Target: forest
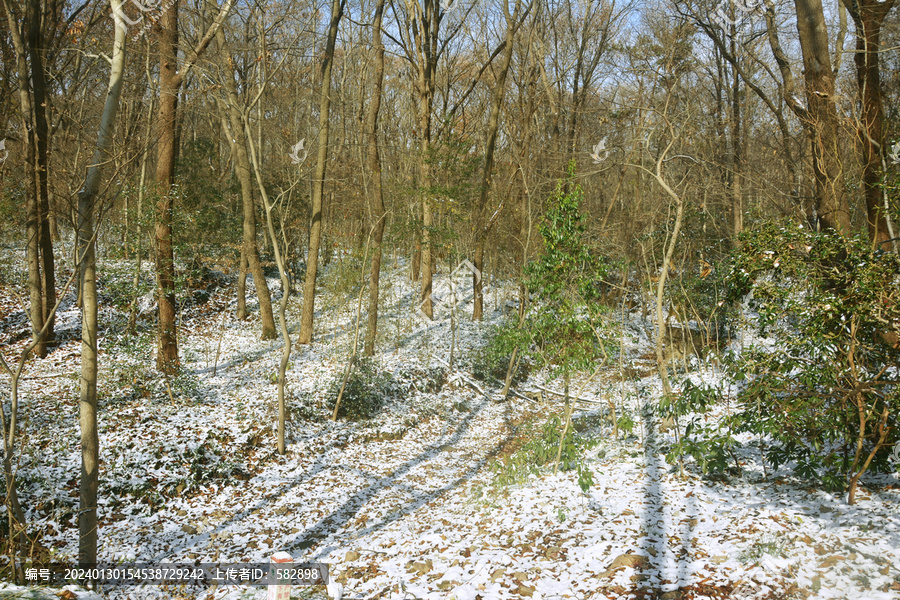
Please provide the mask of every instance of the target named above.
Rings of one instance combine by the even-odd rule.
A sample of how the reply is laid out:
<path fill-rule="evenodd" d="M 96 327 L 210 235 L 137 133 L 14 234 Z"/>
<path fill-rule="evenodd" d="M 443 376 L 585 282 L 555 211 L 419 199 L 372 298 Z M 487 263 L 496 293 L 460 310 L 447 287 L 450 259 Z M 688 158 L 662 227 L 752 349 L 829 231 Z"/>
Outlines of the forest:
<path fill-rule="evenodd" d="M 888 0 L 134 0 L 1 0 L 0 41 L 0 429 L 4 484 L 0 520 L 0 597 L 97 600 L 313 598 L 744 600 L 900 599 L 900 11 Z M 328 576 L 314 586 L 150 579 L 126 584 L 60 576 L 61 569 L 269 563 L 278 552 L 294 563 L 327 566 Z"/>

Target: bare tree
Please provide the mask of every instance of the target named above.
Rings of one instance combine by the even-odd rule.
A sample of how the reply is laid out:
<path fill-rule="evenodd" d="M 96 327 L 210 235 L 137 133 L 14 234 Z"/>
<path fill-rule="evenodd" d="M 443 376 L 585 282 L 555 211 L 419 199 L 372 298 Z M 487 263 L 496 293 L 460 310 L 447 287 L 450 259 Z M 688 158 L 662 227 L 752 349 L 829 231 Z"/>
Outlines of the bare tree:
<path fill-rule="evenodd" d="M 220 104 L 223 126 L 230 129 L 225 132 L 234 157 L 234 167 L 241 189 L 243 216 L 243 232 L 241 256 L 241 266 L 238 283 L 238 319 L 246 319 L 245 298 L 246 264 L 253 276 L 253 280 L 259 302 L 262 325 L 262 339 L 274 339 L 276 335 L 271 299 L 267 284 L 260 260 L 257 239 L 256 209 L 253 198 L 250 161 L 247 154 L 244 122 L 246 115 L 241 113 L 238 107 L 239 100 L 234 79 L 235 71 L 233 58 L 227 50 L 224 31 L 220 28 L 216 35 L 219 54 L 224 60 L 222 77 L 227 101 L 226 105 Z"/>
<path fill-rule="evenodd" d="M 432 288 L 433 271 L 432 230 L 434 224 L 431 194 L 432 178 L 430 156 L 432 149 L 432 106 L 434 98 L 435 78 L 440 51 L 439 35 L 443 15 L 437 0 L 405 0 L 404 28 L 406 57 L 414 68 L 416 80 L 418 159 L 418 188 L 421 194 L 422 221 L 421 262 L 421 296 L 419 307 L 430 319 L 433 315 Z M 413 262 L 419 262 L 414 255 Z"/>
<path fill-rule="evenodd" d="M 868 229 L 870 238 L 875 244 L 883 244 L 896 236 L 887 209 L 885 194 L 879 184 L 885 165 L 885 121 L 880 69 L 881 31 L 885 19 L 895 4 L 894 0 L 841 0 L 853 19 L 856 30 L 856 51 L 854 58 L 861 113 L 859 118 L 858 135 L 863 165 L 863 188 L 865 199 Z"/>
<path fill-rule="evenodd" d="M 488 132 L 478 200 L 473 212 L 474 239 L 475 243 L 473 262 L 473 289 L 474 293 L 473 312 L 473 320 L 481 319 L 483 315 L 483 280 L 485 240 L 499 217 L 501 208 L 499 206 L 489 218 L 486 213 L 488 196 L 491 189 L 496 143 L 499 130 L 501 110 L 505 94 L 506 81 L 512 59 L 516 33 L 532 7 L 533 1 L 523 7 L 521 0 L 516 0 L 512 14 L 507 0 L 503 4 L 503 10 L 506 21 L 506 28 L 504 38 L 504 49 L 491 99 L 491 108 L 488 124 Z"/>
<path fill-rule="evenodd" d="M 121 16 L 121 0 L 110 0 L 115 27 L 115 36 L 110 64 L 109 86 L 98 133 L 97 146 L 88 170 L 84 186 L 78 198 L 78 252 L 81 257 L 80 274 L 82 294 L 82 321 L 80 419 L 82 457 L 80 492 L 78 561 L 80 565 L 86 566 L 97 561 L 98 525 L 97 505 L 99 484 L 99 438 L 97 428 L 97 380 L 98 358 L 97 353 L 98 309 L 96 276 L 94 214 L 104 165 L 108 160 L 122 92 L 127 28 Z"/>
<path fill-rule="evenodd" d="M 364 356 L 373 356 L 377 337 L 379 286 L 383 238 L 385 226 L 386 214 L 383 196 L 381 161 L 378 142 L 378 122 L 384 79 L 384 58 L 385 50 L 382 38 L 382 24 L 385 0 L 376 0 L 372 24 L 372 44 L 375 52 L 373 78 L 373 88 L 366 117 L 365 132 L 367 139 L 367 169 L 372 182 L 369 194 L 373 225 L 372 256 L 369 285 L 368 326 L 364 349 Z"/>
<path fill-rule="evenodd" d="M 318 265 L 318 255 L 322 239 L 323 223 L 323 201 L 325 178 L 327 166 L 330 125 L 331 83 L 335 46 L 339 23 L 342 17 L 346 0 L 332 0 L 330 23 L 327 35 L 321 71 L 321 88 L 319 100 L 319 128 L 316 165 L 313 181 L 311 221 L 305 280 L 303 291 L 300 332 L 298 338 L 299 344 L 310 344 L 313 339 L 313 323 L 315 308 L 315 290 Z"/>
<path fill-rule="evenodd" d="M 227 0 L 214 21 L 183 64 L 178 69 L 178 13 L 180 0 L 173 0 L 163 12 L 160 22 L 159 45 L 160 49 L 159 108 L 157 119 L 158 138 L 156 179 L 158 199 L 156 210 L 156 267 L 158 286 L 158 336 L 157 369 L 167 374 L 174 374 L 179 365 L 176 324 L 174 249 L 172 238 L 173 213 L 175 209 L 173 191 L 176 154 L 176 123 L 179 91 L 188 72 L 207 47 L 230 10 L 234 0 Z"/>

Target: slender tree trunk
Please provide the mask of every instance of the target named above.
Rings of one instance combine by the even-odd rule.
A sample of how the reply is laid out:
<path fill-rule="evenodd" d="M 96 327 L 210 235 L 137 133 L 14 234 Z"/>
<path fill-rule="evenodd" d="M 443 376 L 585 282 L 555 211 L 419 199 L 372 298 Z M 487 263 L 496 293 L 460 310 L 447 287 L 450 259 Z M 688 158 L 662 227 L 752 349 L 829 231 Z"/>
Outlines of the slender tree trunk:
<path fill-rule="evenodd" d="M 248 120 L 244 118 L 244 130 L 249 151 L 249 156 L 255 175 L 262 201 L 265 209 L 267 230 L 272 244 L 272 249 L 279 272 L 283 291 L 279 306 L 279 321 L 284 343 L 278 374 L 278 397 L 277 449 L 280 456 L 285 454 L 285 429 L 286 413 L 285 396 L 286 372 L 290 357 L 291 349 L 291 343 L 290 332 L 287 325 L 286 312 L 290 296 L 291 289 L 288 274 L 276 232 L 272 215 L 272 210 L 275 203 L 270 202 L 262 179 L 260 164 L 258 158 L 258 154 L 254 148 L 253 137 Z"/>
<path fill-rule="evenodd" d="M 234 81 L 234 67 L 231 55 L 227 52 L 224 32 L 220 29 L 216 35 L 220 56 L 229 66 L 224 75 L 226 92 L 228 100 L 228 117 L 230 124 L 230 143 L 234 159 L 235 170 L 241 187 L 243 214 L 243 233 L 240 276 L 238 294 L 238 318 L 246 318 L 245 294 L 246 276 L 248 267 L 252 274 L 259 302 L 262 325 L 262 339 L 275 339 L 276 331 L 270 293 L 260 261 L 257 240 L 256 208 L 253 198 L 250 162 L 246 148 L 246 138 L 241 114 L 237 107 L 238 103 L 237 87 Z"/>
<path fill-rule="evenodd" d="M 433 277 L 432 229 L 434 225 L 432 209 L 430 198 L 431 178 L 431 166 L 428 162 L 427 156 L 430 152 L 430 140 L 423 138 L 423 154 L 420 160 L 420 185 L 423 190 L 423 198 L 422 202 L 423 212 L 423 233 L 422 244 L 420 253 L 421 259 L 420 273 L 421 277 L 421 294 L 419 308 L 429 319 L 433 317 L 433 301 L 432 297 Z M 428 116 L 425 120 L 429 122 L 430 129 L 430 103 L 429 101 Z"/>
<path fill-rule="evenodd" d="M 420 278 L 421 258 L 421 243 L 417 241 L 414 244 L 411 260 L 410 270 L 410 278 L 412 282 L 418 282 Z"/>
<path fill-rule="evenodd" d="M 303 292 L 301 316 L 301 325 L 298 344 L 310 344 L 313 339 L 313 324 L 315 308 L 315 289 L 318 265 L 318 254 L 322 239 L 323 200 L 330 127 L 330 98 L 334 51 L 339 23 L 342 18 L 345 0 L 332 0 L 330 24 L 322 66 L 321 88 L 319 103 L 319 132 L 316 168 L 313 184 L 312 209 L 309 246 L 306 275 Z"/>
<path fill-rule="evenodd" d="M 736 245 L 743 228 L 743 192 L 742 185 L 743 171 L 742 110 L 740 78 L 737 67 L 732 65 L 733 84 L 732 89 L 732 186 L 733 238 Z M 736 44 L 737 33 L 735 25 L 731 25 L 731 47 L 732 55 L 738 56 Z"/>
<path fill-rule="evenodd" d="M 406 5 L 412 17 L 412 23 L 407 24 L 414 42 L 417 83 L 418 137 L 419 142 L 418 169 L 418 188 L 421 196 L 422 214 L 422 237 L 420 250 L 421 264 L 421 294 L 418 309 L 429 318 L 433 317 L 432 286 L 434 261 L 432 243 L 432 230 L 434 226 L 431 198 L 432 190 L 431 157 L 432 131 L 432 109 L 434 93 L 434 78 L 438 60 L 439 34 L 441 17 L 439 3 L 435 0 L 423 0 L 421 5 L 416 1 L 407 0 Z M 416 281 L 415 263 L 412 270 Z"/>
<path fill-rule="evenodd" d="M 110 0 L 113 17 L 116 23 L 108 90 L 98 135 L 97 147 L 87 174 L 84 187 L 78 197 L 78 246 L 81 257 L 81 275 L 83 300 L 82 321 L 80 419 L 82 458 L 80 491 L 78 565 L 86 566 L 97 561 L 98 531 L 97 507 L 99 483 L 99 440 L 97 426 L 97 377 L 98 361 L 97 348 L 98 308 L 96 278 L 94 215 L 104 162 L 108 161 L 122 89 L 125 58 L 126 29 L 121 17 L 121 0 Z"/>
<path fill-rule="evenodd" d="M 16 53 L 17 77 L 20 113 L 24 135 L 24 155 L 28 181 L 26 191 L 26 254 L 29 301 L 28 315 L 31 322 L 33 340 L 37 342 L 33 352 L 40 357 L 46 356 L 46 343 L 39 336 L 39 332 L 43 330 L 44 322 L 43 287 L 41 275 L 40 240 L 40 210 L 38 166 L 36 160 L 36 148 L 33 105 L 31 90 L 31 78 L 28 62 L 29 53 L 26 44 L 28 19 L 34 11 L 30 4 L 24 19 L 18 16 L 10 0 L 3 0 L 8 27 Z"/>
<path fill-rule="evenodd" d="M 44 322 L 44 317 L 39 240 L 39 201 L 33 185 L 29 181 L 29 193 L 26 198 L 26 251 L 28 271 L 29 309 L 33 338 L 38 342 L 34 351 L 38 357 L 46 357 L 47 349 L 44 336 L 39 336 L 39 332 L 43 330 Z M 31 151 L 33 147 L 32 137 L 29 133 L 26 137 L 26 151 L 30 156 L 28 160 L 33 163 L 33 155 Z M 29 169 L 33 175 L 34 170 Z"/>
<path fill-rule="evenodd" d="M 364 356 L 374 356 L 377 337 L 380 268 L 382 257 L 382 244 L 386 217 L 383 197 L 381 163 L 378 145 L 378 119 L 383 88 L 384 72 L 384 48 L 381 31 L 384 6 L 385 0 L 378 0 L 375 7 L 372 29 L 372 42 L 375 53 L 373 92 L 369 105 L 365 125 L 367 138 L 367 167 L 372 180 L 370 195 L 371 210 L 374 223 L 372 246 L 373 251 L 370 271 L 368 313 L 368 328 L 364 349 Z"/>
<path fill-rule="evenodd" d="M 93 235 L 94 223 L 93 213 L 96 190 L 92 194 L 86 190 L 79 198 L 79 213 L 78 238 L 82 256 L 81 275 L 83 301 L 82 308 L 82 323 L 80 409 L 81 450 L 82 454 L 78 526 L 79 530 L 78 559 L 79 565 L 85 566 L 96 562 L 98 538 L 98 512 L 97 507 L 99 483 L 99 440 L 97 426 L 97 371 L 98 367 L 97 346 L 98 311 L 95 256 Z"/>
<path fill-rule="evenodd" d="M 241 253 L 239 259 L 239 270 L 237 284 L 237 300 L 236 319 L 243 320 L 247 319 L 246 300 L 246 283 L 248 267 L 248 263 L 246 255 L 246 248 L 242 243 Z"/>
<path fill-rule="evenodd" d="M 507 23 L 504 52 L 493 94 L 488 126 L 488 135 L 478 203 L 475 208 L 475 248 L 473 264 L 475 271 L 473 275 L 473 320 L 480 320 L 483 315 L 483 280 L 485 241 L 496 220 L 493 216 L 488 219 L 486 213 L 488 196 L 492 183 L 492 174 L 496 141 L 498 135 L 501 110 L 505 93 L 505 85 L 514 47 L 514 41 L 521 9 L 521 0 L 517 0 L 513 14 L 509 13 L 508 1 L 503 5 Z"/>
<path fill-rule="evenodd" d="M 176 120 L 178 96 L 180 81 L 177 77 L 178 19 L 179 1 L 175 0 L 162 15 L 160 22 L 159 44 L 160 60 L 160 94 L 157 127 L 158 136 L 156 181 L 158 197 L 156 211 L 156 264 L 158 288 L 157 294 L 158 308 L 158 335 L 157 370 L 170 375 L 175 373 L 179 365 L 176 324 L 175 274 L 172 233 L 174 201 L 171 191 L 174 181 L 176 154 Z"/>
<path fill-rule="evenodd" d="M 54 339 L 52 309 L 56 300 L 54 259 L 49 217 L 48 171 L 49 163 L 49 129 L 48 122 L 49 100 L 47 96 L 46 76 L 44 71 L 41 0 L 30 0 L 26 14 L 26 21 L 28 25 L 28 45 L 33 101 L 33 128 L 35 159 L 38 230 L 42 277 L 42 320 L 50 319 L 50 324 L 43 341 L 48 342 Z"/>
<path fill-rule="evenodd" d="M 158 288 L 158 336 L 157 369 L 166 374 L 174 374 L 179 366 L 176 320 L 174 253 L 172 235 L 173 217 L 175 208 L 172 193 L 178 144 L 177 110 L 179 90 L 189 69 L 203 53 L 232 7 L 233 0 L 227 0 L 216 18 L 180 69 L 177 61 L 179 0 L 172 0 L 160 19 L 159 47 L 160 57 L 159 93 L 160 97 L 157 124 L 158 137 L 156 182 L 158 198 L 156 210 L 156 265 Z"/>

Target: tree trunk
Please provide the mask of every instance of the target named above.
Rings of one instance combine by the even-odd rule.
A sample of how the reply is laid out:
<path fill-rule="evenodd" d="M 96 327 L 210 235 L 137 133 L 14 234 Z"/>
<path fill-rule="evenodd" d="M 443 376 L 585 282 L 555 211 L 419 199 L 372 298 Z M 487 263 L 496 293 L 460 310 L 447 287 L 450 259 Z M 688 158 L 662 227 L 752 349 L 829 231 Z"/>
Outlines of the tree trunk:
<path fill-rule="evenodd" d="M 103 163 L 108 161 L 122 89 L 125 58 L 126 29 L 121 17 L 121 0 L 110 0 L 113 17 L 116 23 L 108 90 L 99 130 L 97 146 L 78 200 L 78 245 L 81 262 L 81 276 L 83 297 L 81 362 L 80 419 L 82 458 L 80 491 L 78 563 L 85 567 L 97 561 L 98 532 L 99 440 L 97 426 L 97 373 L 98 365 L 97 346 L 98 312 L 96 277 L 94 222 L 95 205 L 100 185 Z"/>
<path fill-rule="evenodd" d="M 486 210 L 488 197 L 492 182 L 492 174 L 496 141 L 498 135 L 501 110 L 505 93 L 505 83 L 510 66 L 521 7 L 521 0 L 517 0 L 513 15 L 509 13 L 508 1 L 503 5 L 507 23 L 504 53 L 492 99 L 491 111 L 488 124 L 488 135 L 485 153 L 485 160 L 480 185 L 479 199 L 474 211 L 475 241 L 473 284 L 473 320 L 480 320 L 483 315 L 483 273 L 485 242 L 487 236 L 496 221 L 494 217 L 487 219 Z"/>
<path fill-rule="evenodd" d="M 431 199 L 432 187 L 431 164 L 432 108 L 434 93 L 434 78 L 439 54 L 440 6 L 436 0 L 423 0 L 422 5 L 417 0 L 406 2 L 409 21 L 406 25 L 414 46 L 416 76 L 418 136 L 418 188 L 423 211 L 422 220 L 422 238 L 418 254 L 421 258 L 421 294 L 417 309 L 429 318 L 433 318 L 432 286 L 434 262 L 432 244 L 432 230 L 434 223 Z M 414 254 L 413 280 L 416 280 L 416 254 Z"/>
<path fill-rule="evenodd" d="M 44 325 L 43 287 L 41 275 L 40 244 L 40 211 L 38 167 L 36 161 L 36 145 L 34 133 L 34 115 L 30 83 L 31 77 L 28 64 L 29 53 L 25 41 L 27 20 L 34 11 L 30 4 L 25 20 L 20 18 L 9 0 L 3 0 L 8 28 L 16 53 L 18 91 L 24 143 L 24 156 L 28 181 L 26 191 L 26 245 L 27 281 L 29 296 L 28 316 L 31 322 L 33 340 L 37 343 L 34 349 L 35 354 L 40 357 L 46 356 L 46 345 L 39 335 Z"/>
<path fill-rule="evenodd" d="M 323 200 L 329 137 L 329 123 L 331 80 L 334 52 L 338 27 L 346 0 L 332 0 L 330 24 L 322 67 L 321 87 L 319 103 L 319 132 L 316 168 L 313 184 L 312 209 L 306 276 L 303 292 L 301 316 L 301 325 L 298 344 L 310 344 L 313 339 L 313 323 L 315 308 L 315 291 L 318 263 L 318 254 L 322 239 Z"/>
<path fill-rule="evenodd" d="M 235 171 L 241 187 L 243 214 L 243 232 L 240 275 L 238 295 L 239 309 L 238 318 L 246 318 L 245 295 L 245 286 L 247 267 L 252 274 L 259 302 L 262 325 L 262 339 L 275 339 L 276 331 L 270 294 L 260 261 L 257 240 L 256 210 L 253 198 L 250 162 L 248 157 L 242 116 L 237 107 L 239 102 L 236 85 L 234 81 L 234 66 L 230 54 L 226 55 L 225 33 L 220 29 L 216 35 L 220 56 L 229 66 L 224 75 L 226 92 L 228 100 L 228 117 L 230 124 L 230 144 L 234 158 Z"/>
<path fill-rule="evenodd" d="M 733 85 L 732 90 L 732 186 L 733 238 L 736 245 L 743 228 L 743 205 L 742 188 L 743 166 L 742 115 L 741 90 L 739 73 L 735 62 L 732 66 Z M 737 33 L 735 25 L 731 25 L 731 51 L 734 56 L 738 57 L 737 44 Z"/>
<path fill-rule="evenodd" d="M 281 252 L 272 216 L 273 205 L 278 203 L 278 198 L 275 203 L 270 202 L 263 182 L 258 154 L 254 148 L 253 136 L 250 128 L 248 119 L 244 119 L 244 132 L 258 187 L 265 211 L 267 229 L 272 245 L 273 254 L 279 271 L 282 288 L 282 295 L 279 305 L 279 321 L 284 343 L 278 374 L 278 412 L 277 435 L 277 449 L 280 456 L 285 454 L 285 427 L 286 415 L 285 396 L 286 372 L 290 357 L 291 349 L 291 340 L 287 322 L 286 313 L 291 291 L 290 283 L 284 258 Z"/>
<path fill-rule="evenodd" d="M 191 67 L 205 50 L 230 10 L 234 0 L 227 0 L 213 23 L 179 70 L 177 62 L 179 0 L 172 0 L 160 19 L 159 47 L 160 57 L 159 91 L 160 97 L 157 125 L 158 140 L 156 181 L 158 197 L 156 216 L 156 266 L 158 286 L 158 336 L 157 369 L 169 375 L 174 374 L 179 366 L 176 321 L 174 252 L 172 238 L 174 199 L 172 195 L 177 151 L 177 114 L 178 94 L 185 77 Z"/>
<path fill-rule="evenodd" d="M 243 320 L 247 319 L 246 300 L 246 282 L 248 267 L 248 263 L 246 255 L 246 247 L 242 244 L 241 253 L 239 259 L 239 270 L 237 282 L 237 298 L 236 319 Z M 231 135 L 230 132 L 226 135 Z"/>
<path fill-rule="evenodd" d="M 835 101 L 835 81 L 832 69 L 827 28 L 821 0 L 795 0 L 797 15 L 797 26 L 803 58 L 807 106 L 807 127 L 810 133 L 816 192 L 815 191 L 817 213 L 822 225 L 848 236 L 851 231 L 849 201 L 844 188 L 844 176 L 840 153 L 839 123 Z"/>
<path fill-rule="evenodd" d="M 158 288 L 157 294 L 158 308 L 158 335 L 157 370 L 170 375 L 175 373 L 179 365 L 176 324 L 175 274 L 172 234 L 174 200 L 171 190 L 174 180 L 176 153 L 176 120 L 178 96 L 180 81 L 177 76 L 178 20 L 179 1 L 175 0 L 162 15 L 160 22 L 159 44 L 160 58 L 160 95 L 157 128 L 158 139 L 156 180 L 158 197 L 156 212 L 156 265 Z"/>
<path fill-rule="evenodd" d="M 876 244 L 883 244 L 895 236 L 887 217 L 883 191 L 880 185 L 883 165 L 885 134 L 883 101 L 880 74 L 880 32 L 884 20 L 894 5 L 894 1 L 862 0 L 858 2 L 843 0 L 854 22 L 856 30 L 856 53 L 854 57 L 861 110 L 858 134 L 863 166 L 863 188 L 866 205 L 867 223 L 870 239 Z"/>
<path fill-rule="evenodd" d="M 43 63 L 44 46 L 42 32 L 41 0 L 30 0 L 26 14 L 26 21 L 28 25 L 28 47 L 31 71 L 33 122 L 35 180 L 35 190 L 37 201 L 37 220 L 42 276 L 42 321 L 50 320 L 50 325 L 42 341 L 47 342 L 54 338 L 52 308 L 56 302 L 54 256 L 49 221 L 48 167 L 49 130 L 48 121 L 49 102 Z"/>
<path fill-rule="evenodd" d="M 384 47 L 381 34 L 382 20 L 385 0 L 378 0 L 375 7 L 372 29 L 372 42 L 375 53 L 374 74 L 374 90 L 368 109 L 365 126 L 368 140 L 367 149 L 367 167 L 372 180 L 370 200 L 373 222 L 372 257 L 369 286 L 368 321 L 368 329 L 364 349 L 364 356 L 374 356 L 377 337 L 380 268 L 382 257 L 382 244 L 386 217 L 383 197 L 381 164 L 378 146 L 378 119 L 382 95 L 384 74 Z"/>

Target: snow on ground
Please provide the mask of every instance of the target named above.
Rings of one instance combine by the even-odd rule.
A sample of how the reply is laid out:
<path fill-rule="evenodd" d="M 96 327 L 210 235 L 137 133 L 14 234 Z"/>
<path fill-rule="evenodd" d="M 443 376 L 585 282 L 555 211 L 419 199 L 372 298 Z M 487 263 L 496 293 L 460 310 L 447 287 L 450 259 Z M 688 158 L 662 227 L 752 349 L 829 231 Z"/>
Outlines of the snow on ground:
<path fill-rule="evenodd" d="M 415 291 L 398 268 L 385 276 L 379 367 L 391 376 L 391 401 L 372 421 L 356 423 L 327 421 L 326 390 L 345 369 L 353 338 L 357 302 L 345 289 L 324 289 L 319 300 L 315 344 L 292 348 L 288 377 L 287 453 L 275 453 L 276 376 L 282 341 L 259 341 L 259 321 L 235 321 L 232 286 L 215 289 L 207 302 L 184 307 L 180 343 L 185 374 L 167 382 L 152 371 L 154 343 L 150 329 L 135 337 L 123 335 L 125 310 L 107 308 L 101 349 L 100 406 L 101 477 L 100 560 L 123 562 L 265 562 L 276 551 L 288 551 L 298 561 L 324 561 L 348 598 L 537 598 L 900 599 L 900 488 L 895 477 L 862 489 L 858 506 L 777 473 L 764 480 L 751 450 L 741 455 L 746 475 L 718 482 L 679 472 L 663 458 L 672 433 L 655 435 L 652 421 L 639 423 L 634 435 L 614 440 L 602 411 L 575 414 L 600 441 L 585 457 L 595 484 L 583 494 L 574 471 L 532 477 L 525 486 L 499 487 L 489 465 L 513 454 L 522 444 L 522 433 L 562 409 L 555 402 L 495 401 L 496 387 L 480 393 L 453 372 L 443 384 L 438 374 L 450 357 L 451 333 L 446 305 L 439 307 L 440 323 L 428 323 L 415 317 Z M 62 343 L 44 360 L 28 362 L 20 385 L 22 422 L 28 436 L 18 473 L 19 494 L 28 512 L 29 530 L 57 561 L 72 561 L 77 548 L 79 323 L 73 300 L 68 298 L 57 321 Z M 628 400 L 635 414 L 655 401 L 658 380 L 644 358 L 651 349 L 648 324 L 629 314 L 623 362 L 634 378 L 623 383 L 611 369 L 583 393 L 604 402 L 612 393 Z M 516 291 L 494 284 L 484 324 L 471 323 L 462 308 L 455 357 L 463 375 L 467 358 L 508 310 Z M 100 592 L 111 598 L 252 598 L 265 589 L 228 587 L 209 590 L 162 588 Z M 2 352 L 11 361 L 27 341 L 21 302 L 7 289 L 0 291 Z M 295 588 L 294 597 L 324 597 L 324 588 Z M 519 388 L 557 387 L 537 374 Z M 3 399 L 9 398 L 9 377 L 0 378 Z M 300 302 L 293 300 L 290 323 L 295 323 Z M 15 586 L 5 586 L 0 596 L 11 596 Z M 275 279 L 269 288 L 281 295 Z"/>

